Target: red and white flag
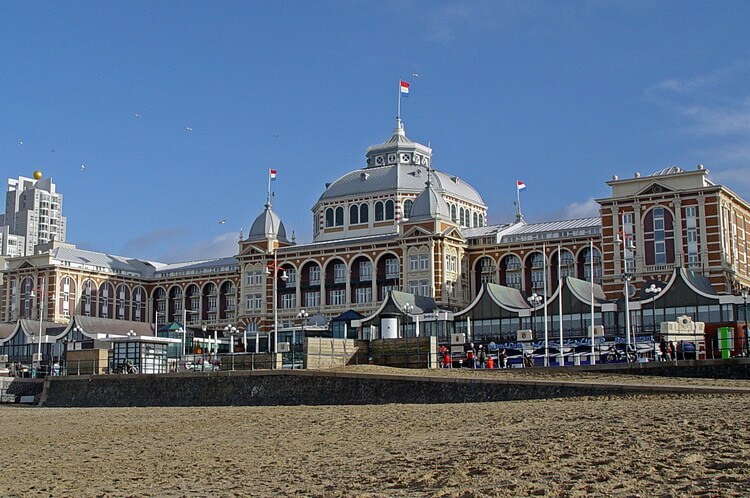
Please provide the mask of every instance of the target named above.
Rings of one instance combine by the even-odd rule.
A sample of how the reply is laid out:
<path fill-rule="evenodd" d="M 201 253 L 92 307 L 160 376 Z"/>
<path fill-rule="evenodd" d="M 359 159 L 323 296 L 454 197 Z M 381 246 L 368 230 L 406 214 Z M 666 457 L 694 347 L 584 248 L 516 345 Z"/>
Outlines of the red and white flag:
<path fill-rule="evenodd" d="M 521 180 L 517 180 L 517 190 L 522 190 L 526 188 L 526 184 L 522 181 Z"/>

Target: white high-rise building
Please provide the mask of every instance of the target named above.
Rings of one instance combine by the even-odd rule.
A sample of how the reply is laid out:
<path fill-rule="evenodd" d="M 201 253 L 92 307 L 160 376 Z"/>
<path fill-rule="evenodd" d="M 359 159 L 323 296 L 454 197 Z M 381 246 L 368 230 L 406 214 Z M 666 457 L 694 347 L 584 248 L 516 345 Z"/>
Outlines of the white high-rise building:
<path fill-rule="evenodd" d="M 64 242 L 66 237 L 66 219 L 62 214 L 62 195 L 56 191 L 56 186 L 50 178 L 36 180 L 24 177 L 8 179 L 8 189 L 6 195 L 5 214 L 0 215 L 0 255 L 15 256 L 33 254 L 34 247 L 38 244 L 50 242 L 54 240 Z"/>

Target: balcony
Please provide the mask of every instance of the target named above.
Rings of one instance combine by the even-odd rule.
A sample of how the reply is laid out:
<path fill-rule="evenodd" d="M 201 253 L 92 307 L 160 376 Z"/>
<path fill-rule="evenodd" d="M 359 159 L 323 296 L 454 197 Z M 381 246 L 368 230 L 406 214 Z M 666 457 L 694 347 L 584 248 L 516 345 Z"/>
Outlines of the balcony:
<path fill-rule="evenodd" d="M 672 272 L 675 267 L 675 264 L 663 264 L 659 265 L 649 265 L 644 267 L 643 272 L 647 274 L 658 273 L 663 273 Z"/>

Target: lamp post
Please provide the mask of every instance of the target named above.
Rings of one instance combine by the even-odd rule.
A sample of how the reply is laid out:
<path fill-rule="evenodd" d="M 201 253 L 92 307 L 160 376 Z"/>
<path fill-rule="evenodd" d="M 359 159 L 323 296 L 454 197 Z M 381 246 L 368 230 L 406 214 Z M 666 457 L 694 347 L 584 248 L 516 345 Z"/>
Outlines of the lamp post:
<path fill-rule="evenodd" d="M 298 312 L 297 316 L 301 321 L 301 339 L 304 343 L 305 333 L 305 326 L 307 322 L 309 314 L 303 308 Z M 292 329 L 292 369 L 296 368 L 295 367 L 294 357 L 295 345 L 295 338 L 294 329 Z"/>
<path fill-rule="evenodd" d="M 273 313 L 274 327 L 273 325 L 274 342 L 273 353 L 278 353 L 278 306 L 277 302 L 278 296 L 278 278 L 285 282 L 288 280 L 288 276 L 285 270 L 282 269 L 281 275 L 277 278 L 278 268 L 277 249 L 274 247 L 273 254 L 273 260 L 272 269 L 266 266 L 266 276 L 272 276 L 273 280 L 272 289 L 273 309 Z M 269 350 L 270 348 L 270 340 L 269 342 Z"/>
<path fill-rule="evenodd" d="M 633 277 L 633 273 L 628 271 L 627 254 L 628 251 L 634 252 L 633 240 L 623 230 L 622 233 L 623 237 L 621 239 L 619 236 L 615 239 L 615 243 L 622 245 L 623 263 L 623 271 L 621 278 L 624 283 L 625 313 L 625 327 L 626 349 L 625 353 L 626 361 L 630 361 L 629 355 L 631 334 L 629 300 L 630 288 L 630 282 Z M 623 218 L 623 229 L 624 227 L 624 216 Z"/>
<path fill-rule="evenodd" d="M 182 313 L 183 317 L 183 321 L 182 326 L 184 328 L 183 333 L 183 343 L 182 347 L 183 351 L 182 355 L 187 355 L 186 349 L 187 347 L 187 342 L 186 338 L 187 330 L 187 313 L 194 314 L 199 314 L 199 311 L 193 310 L 187 310 L 185 306 L 183 306 Z"/>
<path fill-rule="evenodd" d="M 656 296 L 664 289 L 652 283 L 650 286 L 645 289 L 645 293 L 653 295 L 652 302 L 652 314 L 654 335 L 658 333 L 656 326 L 655 306 L 655 302 Z"/>
<path fill-rule="evenodd" d="M 535 308 L 542 302 L 543 298 L 534 291 L 527 299 L 531 307 L 532 317 L 532 324 L 531 328 L 535 338 Z"/>
<path fill-rule="evenodd" d="M 410 303 L 406 303 L 403 307 L 404 310 L 406 314 L 405 317 L 405 322 L 407 326 L 407 330 L 408 328 L 408 318 L 412 311 L 413 311 L 414 307 L 415 306 Z M 405 329 L 404 336 L 405 337 L 407 336 L 407 332 Z"/>
<path fill-rule="evenodd" d="M 748 290 L 747 286 L 741 289 L 741 293 L 743 300 L 743 319 L 745 323 L 743 325 L 746 350 L 746 355 L 750 357 L 750 343 L 748 343 L 748 336 L 747 313 L 747 308 Z"/>
<path fill-rule="evenodd" d="M 42 356 L 41 352 L 42 338 L 42 330 L 43 308 L 44 284 L 45 280 L 42 276 L 42 283 L 39 289 L 39 291 L 37 294 L 33 289 L 30 293 L 31 297 L 37 296 L 38 300 L 39 310 L 39 314 L 38 318 L 39 322 L 38 342 L 37 355 L 37 359 L 36 363 L 38 363 L 37 370 L 41 369 L 41 362 Z"/>
<path fill-rule="evenodd" d="M 234 326 L 230 324 L 229 324 L 224 327 L 224 335 L 229 337 L 230 339 L 230 353 L 234 355 L 234 336 L 238 331 L 237 327 Z"/>

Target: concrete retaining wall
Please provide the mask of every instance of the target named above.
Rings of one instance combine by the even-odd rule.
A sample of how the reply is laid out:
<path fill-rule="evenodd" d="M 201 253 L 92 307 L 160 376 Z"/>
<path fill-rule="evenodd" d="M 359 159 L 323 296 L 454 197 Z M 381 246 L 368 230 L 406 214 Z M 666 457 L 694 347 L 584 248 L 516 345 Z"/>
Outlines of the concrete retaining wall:
<path fill-rule="evenodd" d="M 5 402 L 14 403 L 19 401 L 21 396 L 34 396 L 37 401 L 43 392 L 44 379 L 33 379 L 6 377 L 0 377 L 0 402 Z"/>
<path fill-rule="evenodd" d="M 343 404 L 434 403 L 479 402 L 635 393 L 698 392 L 696 387 L 576 384 L 560 382 L 526 381 L 448 377 L 427 378 L 385 375 L 281 370 L 277 371 L 231 372 L 217 372 L 198 374 L 119 375 L 70 377 L 51 377 L 47 379 L 40 404 L 47 407 L 210 406 L 338 405 Z M 699 392 L 731 392 L 726 388 L 713 388 Z"/>
<path fill-rule="evenodd" d="M 696 378 L 743 379 L 750 379 L 750 358 L 730 358 L 728 359 L 704 360 L 684 360 L 669 362 L 653 362 L 622 364 L 601 364 L 593 366 L 581 367 L 581 370 L 603 372 L 649 376 Z"/>

